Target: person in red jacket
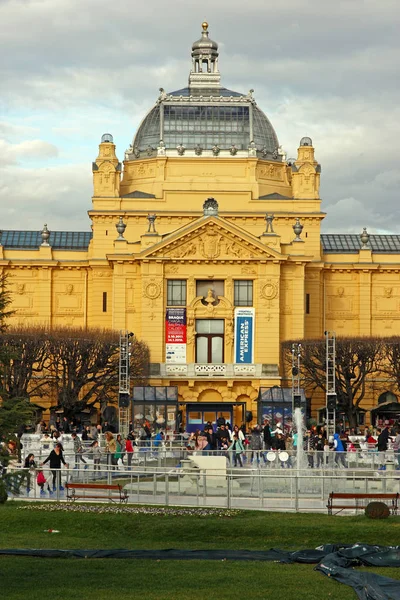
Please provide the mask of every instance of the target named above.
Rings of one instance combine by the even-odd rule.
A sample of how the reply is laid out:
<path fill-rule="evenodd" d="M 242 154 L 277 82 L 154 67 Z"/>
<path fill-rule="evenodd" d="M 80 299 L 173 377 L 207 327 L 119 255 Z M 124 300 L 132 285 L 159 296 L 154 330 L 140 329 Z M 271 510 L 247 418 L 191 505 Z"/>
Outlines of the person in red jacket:
<path fill-rule="evenodd" d="M 136 445 L 135 439 L 133 433 L 131 432 L 128 436 L 125 443 L 125 450 L 127 458 L 128 469 L 131 469 L 132 460 L 134 449 L 134 445 Z"/>

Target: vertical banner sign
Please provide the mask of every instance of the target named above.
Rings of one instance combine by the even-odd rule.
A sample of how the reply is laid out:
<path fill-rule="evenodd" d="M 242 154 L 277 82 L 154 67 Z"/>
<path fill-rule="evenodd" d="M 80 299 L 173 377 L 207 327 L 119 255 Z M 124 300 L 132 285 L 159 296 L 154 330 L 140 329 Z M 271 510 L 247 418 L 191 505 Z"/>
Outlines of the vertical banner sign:
<path fill-rule="evenodd" d="M 186 308 L 171 308 L 166 310 L 166 363 L 186 363 L 187 324 L 186 317 Z"/>
<path fill-rule="evenodd" d="M 255 308 L 235 308 L 235 364 L 249 364 L 253 363 L 254 357 Z"/>

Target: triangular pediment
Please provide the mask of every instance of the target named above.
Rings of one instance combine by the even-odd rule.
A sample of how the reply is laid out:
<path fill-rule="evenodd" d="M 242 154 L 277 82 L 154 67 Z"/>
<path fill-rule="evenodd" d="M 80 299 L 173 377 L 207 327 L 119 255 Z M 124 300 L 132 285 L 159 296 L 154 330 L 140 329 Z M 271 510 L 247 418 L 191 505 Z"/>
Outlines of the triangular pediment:
<path fill-rule="evenodd" d="M 287 258 L 275 250 L 261 243 L 260 240 L 220 217 L 213 216 L 200 219 L 189 225 L 169 234 L 160 243 L 142 252 L 141 257 L 148 258 L 186 260 L 227 260 L 274 259 L 283 260 Z"/>

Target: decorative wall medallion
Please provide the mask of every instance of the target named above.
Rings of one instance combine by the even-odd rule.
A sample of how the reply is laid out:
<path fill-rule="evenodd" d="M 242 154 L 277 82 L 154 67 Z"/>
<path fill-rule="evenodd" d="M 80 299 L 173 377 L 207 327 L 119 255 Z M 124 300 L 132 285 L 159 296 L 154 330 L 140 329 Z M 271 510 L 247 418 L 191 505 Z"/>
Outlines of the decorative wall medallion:
<path fill-rule="evenodd" d="M 160 295 L 161 293 L 161 287 L 159 283 L 155 280 L 153 278 L 150 282 L 145 285 L 143 296 L 153 300 L 157 299 Z"/>
<path fill-rule="evenodd" d="M 277 297 L 278 293 L 278 287 L 276 283 L 274 281 L 268 280 L 261 288 L 261 297 L 267 300 L 271 300 Z"/>

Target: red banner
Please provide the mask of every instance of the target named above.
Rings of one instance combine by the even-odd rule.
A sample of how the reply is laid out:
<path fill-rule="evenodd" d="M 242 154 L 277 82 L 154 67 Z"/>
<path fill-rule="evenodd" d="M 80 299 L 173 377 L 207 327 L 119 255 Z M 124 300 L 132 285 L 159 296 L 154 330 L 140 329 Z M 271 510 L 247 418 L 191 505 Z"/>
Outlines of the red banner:
<path fill-rule="evenodd" d="M 187 338 L 186 315 L 186 309 L 174 308 L 172 309 L 166 309 L 166 344 L 186 344 Z"/>

